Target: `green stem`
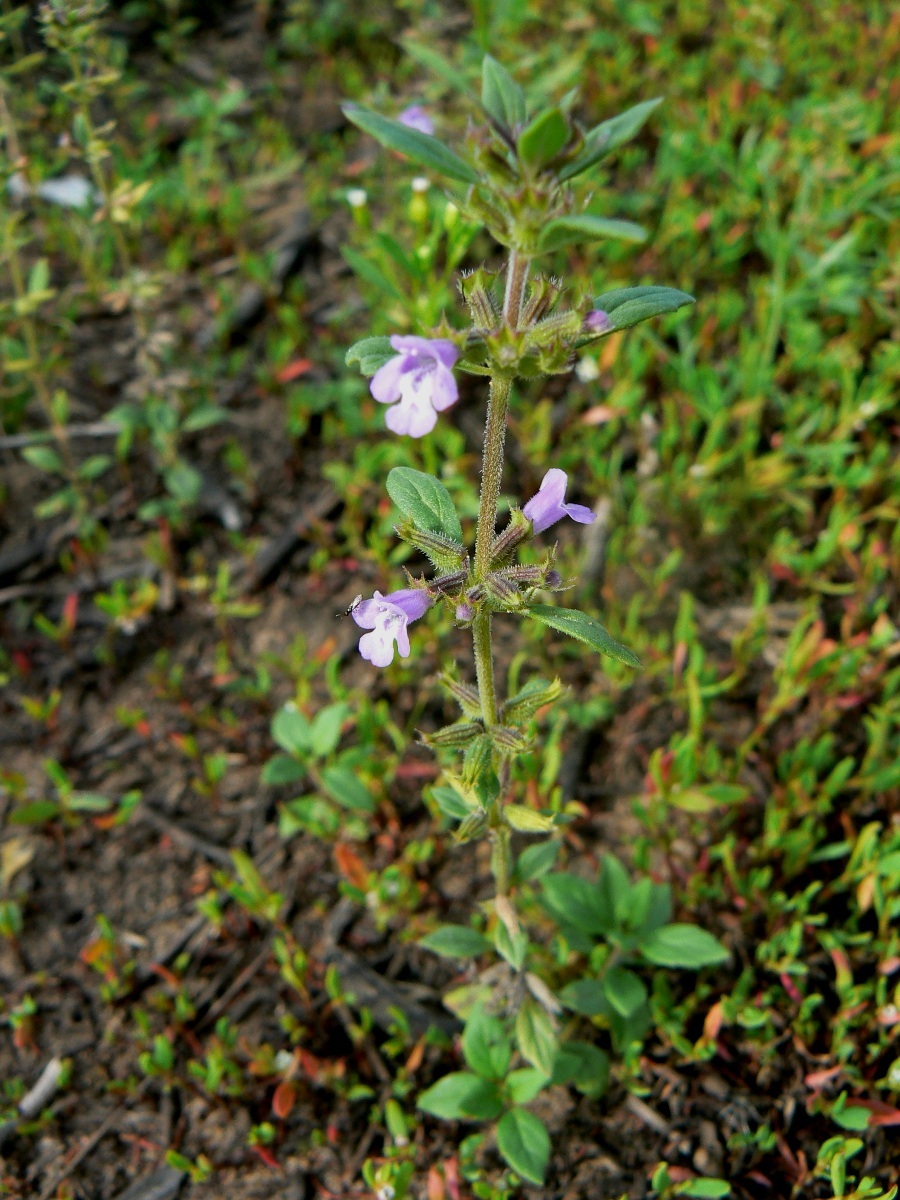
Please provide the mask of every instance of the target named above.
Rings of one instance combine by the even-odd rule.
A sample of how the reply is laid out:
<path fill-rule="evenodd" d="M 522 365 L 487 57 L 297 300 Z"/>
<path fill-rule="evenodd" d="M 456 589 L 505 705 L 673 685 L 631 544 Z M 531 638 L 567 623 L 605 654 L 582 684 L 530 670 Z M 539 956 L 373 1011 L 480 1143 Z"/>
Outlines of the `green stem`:
<path fill-rule="evenodd" d="M 491 379 L 485 430 L 481 487 L 475 544 L 474 573 L 476 581 L 482 581 L 490 570 L 491 549 L 495 534 L 497 509 L 502 479 L 506 427 L 512 378 L 508 373 L 496 373 Z M 491 645 L 491 616 L 488 609 L 482 608 L 473 620 L 473 640 L 477 680 L 485 726 L 498 723 L 498 710 Z M 513 329 L 517 328 L 528 271 L 528 260 L 512 250 L 508 265 L 503 315 L 505 323 Z"/>

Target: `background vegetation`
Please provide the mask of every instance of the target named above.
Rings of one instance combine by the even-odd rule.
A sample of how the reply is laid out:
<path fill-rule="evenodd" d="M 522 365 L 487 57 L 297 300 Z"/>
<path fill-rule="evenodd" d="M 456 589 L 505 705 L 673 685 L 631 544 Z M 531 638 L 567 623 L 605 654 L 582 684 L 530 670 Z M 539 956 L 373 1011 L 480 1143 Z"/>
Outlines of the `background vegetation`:
<path fill-rule="evenodd" d="M 582 579 L 575 600 L 641 655 L 644 672 L 586 659 L 565 640 L 498 626 L 512 680 L 529 664 L 561 675 L 571 691 L 518 778 L 523 804 L 565 806 L 572 817 L 557 864 L 588 878 L 611 850 L 636 874 L 673 884 L 678 918 L 706 926 L 730 948 L 730 963 L 693 974 L 646 968 L 647 1028 L 623 1043 L 608 1018 L 577 1016 L 580 1037 L 610 1052 L 610 1080 L 600 1096 L 558 1085 L 540 1103 L 554 1148 L 544 1196 L 883 1196 L 898 1178 L 900 979 L 900 632 L 897 202 L 898 20 L 887 5 L 801 2 L 374 3 L 190 4 L 147 0 L 115 5 L 60 3 L 3 10 L 1 115 L 3 127 L 0 536 L 2 1105 L 0 1190 L 13 1197 L 113 1197 L 160 1166 L 159 1195 L 372 1196 L 378 1186 L 433 1200 L 516 1195 L 523 1190 L 479 1125 L 441 1123 L 416 1110 L 416 1096 L 461 1061 L 452 996 L 479 973 L 416 945 L 437 923 L 466 919 L 472 899 L 489 893 L 489 866 L 443 832 L 434 762 L 414 736 L 445 721 L 430 678 L 457 633 L 434 622 L 417 625 L 413 658 L 377 675 L 355 656 L 356 627 L 335 618 L 358 593 L 386 587 L 408 548 L 394 550 L 384 476 L 398 464 L 438 473 L 470 519 L 484 399 L 478 380 L 422 443 L 388 436 L 364 381 L 342 365 L 347 344 L 368 333 L 421 332 L 455 310 L 458 269 L 492 259 L 496 250 L 407 165 L 346 125 L 338 104 L 349 96 L 391 113 L 422 102 L 446 131 L 459 119 L 456 101 L 402 44 L 438 49 L 473 79 L 488 49 L 540 100 L 578 86 L 588 124 L 654 95 L 666 98 L 646 128 L 596 175 L 597 201 L 652 230 L 647 244 L 561 252 L 559 266 L 593 292 L 652 281 L 693 293 L 698 305 L 605 341 L 567 376 L 521 390 L 513 401 L 515 494 L 531 495 L 552 457 L 602 519 L 561 533 L 560 560 Z M 539 864 L 519 871 L 540 912 Z"/>

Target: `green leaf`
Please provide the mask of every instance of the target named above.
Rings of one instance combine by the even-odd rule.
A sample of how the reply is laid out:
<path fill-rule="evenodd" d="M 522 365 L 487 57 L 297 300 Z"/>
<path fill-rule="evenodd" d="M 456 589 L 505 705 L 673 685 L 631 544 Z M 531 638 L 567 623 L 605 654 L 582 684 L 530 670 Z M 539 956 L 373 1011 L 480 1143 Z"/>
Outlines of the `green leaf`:
<path fill-rule="evenodd" d="M 388 275 L 383 272 L 379 266 L 363 255 L 349 247 L 342 247 L 341 252 L 343 257 L 359 277 L 379 291 L 395 300 L 403 300 L 404 296 L 401 290 Z"/>
<path fill-rule="evenodd" d="M 629 140 L 639 131 L 649 116 L 662 101 L 661 97 L 642 102 L 593 128 L 585 137 L 585 145 L 580 155 L 570 163 L 563 167 L 559 174 L 560 181 L 568 180 L 593 166 L 609 153 L 620 145 Z"/>
<path fill-rule="evenodd" d="M 596 620 L 577 610 L 565 609 L 549 605 L 540 604 L 531 606 L 524 611 L 526 615 L 545 625 L 564 633 L 590 646 L 594 649 L 627 665 L 637 669 L 641 667 L 640 661 L 632 651 L 614 640 Z"/>
<path fill-rule="evenodd" d="M 201 404 L 191 411 L 181 426 L 183 432 L 193 432 L 208 428 L 220 423 L 226 419 L 227 413 L 221 408 L 211 404 Z"/>
<path fill-rule="evenodd" d="M 592 1044 L 581 1041 L 573 1040 L 561 1045 L 556 1056 L 553 1075 L 551 1080 L 552 1084 L 571 1084 L 588 1097 L 597 1097 L 605 1091 L 608 1083 L 610 1068 L 609 1055 Z"/>
<path fill-rule="evenodd" d="M 543 814 L 525 805 L 509 804 L 502 809 L 504 818 L 511 828 L 518 832 L 536 834 L 546 833 L 554 828 L 554 817 Z"/>
<path fill-rule="evenodd" d="M 559 872 L 547 876 L 542 882 L 544 900 L 551 913 L 564 923 L 570 923 L 583 932 L 591 935 L 606 934 L 612 930 L 614 923 L 613 909 L 598 886 L 569 872 Z"/>
<path fill-rule="evenodd" d="M 60 814 L 60 806 L 56 801 L 45 800 L 27 803 L 16 807 L 7 818 L 11 824 L 24 825 L 37 825 L 53 819 Z"/>
<path fill-rule="evenodd" d="M 522 132 L 517 139 L 517 150 L 520 160 L 534 170 L 539 170 L 552 161 L 568 142 L 570 131 L 568 122 L 562 110 L 556 106 L 539 113 Z"/>
<path fill-rule="evenodd" d="M 277 754 L 266 763 L 261 773 L 261 782 L 266 785 L 275 786 L 297 782 L 306 777 L 306 770 L 295 758 L 288 754 Z"/>
<path fill-rule="evenodd" d="M 723 1180 L 711 1178 L 699 1178 L 679 1183 L 675 1189 L 675 1195 L 690 1197 L 696 1200 L 716 1200 L 730 1195 L 732 1190 L 730 1184 Z"/>
<path fill-rule="evenodd" d="M 524 1179 L 538 1185 L 543 1185 L 550 1155 L 550 1138 L 546 1128 L 540 1120 L 526 1109 L 515 1107 L 505 1113 L 497 1127 L 497 1145 L 503 1157 L 512 1169 Z"/>
<path fill-rule="evenodd" d="M 634 242 L 644 242 L 647 237 L 647 232 L 642 226 L 627 220 L 600 217 L 589 213 L 567 215 L 553 219 L 544 226 L 539 239 L 539 250 L 544 251 L 554 250 L 568 244 L 609 237 Z"/>
<path fill-rule="evenodd" d="M 592 1017 L 600 1015 L 608 1015 L 610 1008 L 603 986 L 599 980 L 586 978 L 574 981 L 566 986 L 559 994 L 559 998 L 565 1007 L 584 1016 Z"/>
<path fill-rule="evenodd" d="M 76 792 L 69 796 L 64 806 L 72 811 L 93 812 L 105 812 L 111 807 L 112 801 L 104 796 L 91 793 L 80 793 Z"/>
<path fill-rule="evenodd" d="M 527 1104 L 534 1100 L 549 1081 L 546 1075 L 536 1068 L 521 1068 L 510 1073 L 506 1080 L 506 1084 L 510 1098 L 514 1104 L 519 1105 Z"/>
<path fill-rule="evenodd" d="M 721 964 L 729 960 L 730 954 L 711 933 L 695 925 L 683 923 L 677 923 L 662 926 L 640 939 L 639 947 L 644 956 L 652 963 L 657 966 L 692 969 Z"/>
<path fill-rule="evenodd" d="M 202 489 L 203 481 L 199 471 L 186 462 L 179 461 L 163 472 L 163 479 L 166 489 L 175 500 L 182 504 L 193 504 L 197 499 Z"/>
<path fill-rule="evenodd" d="M 340 739 L 342 724 L 349 714 L 349 706 L 342 703 L 336 703 L 328 706 L 320 711 L 314 719 L 310 731 L 310 743 L 315 754 L 320 757 L 327 757 L 336 747 Z"/>
<path fill-rule="evenodd" d="M 548 1013 L 532 996 L 526 996 L 520 1007 L 516 1018 L 515 1029 L 517 1046 L 523 1057 L 533 1066 L 549 1077 L 552 1073 L 558 1046 L 556 1035 Z"/>
<path fill-rule="evenodd" d="M 612 325 L 607 333 L 631 327 L 645 320 L 695 303 L 694 297 L 678 289 L 654 285 L 617 289 L 597 296 L 594 300 L 594 308 L 606 312 Z"/>
<path fill-rule="evenodd" d="M 322 784 L 329 796 L 343 807 L 357 812 L 374 813 L 376 808 L 375 802 L 365 785 L 358 778 L 351 769 L 345 766 L 335 765 L 324 768 L 321 774 Z"/>
<path fill-rule="evenodd" d="M 521 970 L 524 964 L 529 944 L 527 934 L 521 929 L 513 936 L 504 923 L 498 922 L 493 931 L 494 944 L 498 952 L 517 972 Z"/>
<path fill-rule="evenodd" d="M 512 1047 L 502 1021 L 486 1013 L 482 1005 L 478 1005 L 468 1017 L 462 1039 L 463 1054 L 469 1067 L 481 1077 L 495 1081 L 503 1079 L 506 1075 L 512 1055 Z"/>
<path fill-rule="evenodd" d="M 62 460 L 57 452 L 49 446 L 36 445 L 28 447 L 22 450 L 22 456 L 25 461 L 43 471 L 50 473 L 63 473 L 63 465 Z"/>
<path fill-rule="evenodd" d="M 311 729 L 309 721 L 297 708 L 293 702 L 288 702 L 273 718 L 270 731 L 274 741 L 283 749 L 292 754 L 303 754 L 311 751 Z"/>
<path fill-rule="evenodd" d="M 92 480 L 99 478 L 108 469 L 112 462 L 112 458 L 108 455 L 99 454 L 90 456 L 79 465 L 77 472 L 79 479 Z"/>
<path fill-rule="evenodd" d="M 329 802 L 317 796 L 312 795 L 295 798 L 279 809 L 279 834 L 282 839 L 287 840 L 302 830 L 307 831 L 322 839 L 327 839 L 337 834 L 338 830 L 343 825 L 346 833 L 346 818 Z"/>
<path fill-rule="evenodd" d="M 347 103 L 342 106 L 345 116 L 355 125 L 372 136 L 384 146 L 403 154 L 414 161 L 447 177 L 469 184 L 478 183 L 478 175 L 471 166 L 436 138 L 413 129 L 356 104 Z"/>
<path fill-rule="evenodd" d="M 387 361 L 396 356 L 396 352 L 391 346 L 389 337 L 381 336 L 364 338 L 353 344 L 345 354 L 345 364 L 350 366 L 358 362 L 361 375 L 366 376 L 374 375 Z"/>
<path fill-rule="evenodd" d="M 490 943 L 482 934 L 467 926 L 453 925 L 444 925 L 419 940 L 419 945 L 444 957 L 457 958 L 468 958 L 478 956 L 491 948 Z"/>
<path fill-rule="evenodd" d="M 522 881 L 531 881 L 543 875 L 553 867 L 562 844 L 559 840 L 552 839 L 526 848 L 518 857 L 516 867 L 516 875 Z"/>
<path fill-rule="evenodd" d="M 613 967 L 604 974 L 603 983 L 606 996 L 613 1008 L 623 1017 L 627 1019 L 647 1001 L 647 990 L 642 980 L 634 972 L 622 967 Z"/>
<path fill-rule="evenodd" d="M 445 1076 L 419 1096 L 417 1106 L 427 1113 L 446 1120 L 474 1119 L 479 1120 L 493 1120 L 502 1112 L 502 1104 L 496 1085 L 469 1072 L 455 1072 Z"/>
<path fill-rule="evenodd" d="M 446 488 L 431 475 L 407 467 L 395 467 L 389 473 L 387 479 L 387 491 L 394 502 L 401 511 L 418 529 L 442 534 L 457 542 L 462 542 L 462 528 L 452 500 Z"/>
<path fill-rule="evenodd" d="M 430 794 L 441 811 L 445 815 L 457 820 L 462 820 L 474 810 L 473 805 L 467 802 L 454 787 L 441 785 L 432 788 Z"/>
<path fill-rule="evenodd" d="M 442 56 L 432 49 L 418 42 L 405 38 L 400 40 L 406 53 L 420 64 L 440 78 L 450 86 L 465 96 L 472 96 L 472 89 L 467 78 Z"/>
<path fill-rule="evenodd" d="M 632 896 L 633 890 L 627 871 L 619 859 L 610 854 L 604 854 L 599 883 L 600 889 L 606 900 L 617 924 L 623 923 L 628 915 L 633 912 Z"/>
<path fill-rule="evenodd" d="M 511 132 L 526 121 L 526 101 L 524 91 L 501 64 L 490 55 L 485 55 L 482 65 L 482 83 L 481 102 L 486 112 L 502 127 Z"/>

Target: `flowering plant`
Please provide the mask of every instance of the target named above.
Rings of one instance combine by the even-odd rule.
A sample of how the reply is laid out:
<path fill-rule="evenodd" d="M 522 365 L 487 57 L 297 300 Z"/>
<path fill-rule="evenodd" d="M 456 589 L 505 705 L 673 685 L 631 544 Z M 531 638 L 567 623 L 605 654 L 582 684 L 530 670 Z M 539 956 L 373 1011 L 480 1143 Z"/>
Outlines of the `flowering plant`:
<path fill-rule="evenodd" d="M 461 333 L 444 322 L 427 336 L 367 337 L 349 349 L 346 362 L 358 364 L 394 433 L 422 438 L 458 399 L 453 369 L 489 379 L 478 517 L 471 551 L 449 492 L 435 476 L 401 466 L 388 473 L 387 491 L 402 516 L 397 535 L 422 553 L 435 568 L 431 578 L 412 578 L 401 591 L 362 601 L 353 609 L 363 657 L 379 667 L 411 652 L 407 627 L 433 605 L 445 604 L 472 634 L 475 686 L 447 670 L 442 682 L 461 709 L 461 719 L 424 737 L 430 746 L 453 757 L 433 795 L 462 842 L 489 837 L 496 896 L 489 910 L 490 940 L 469 926 L 441 926 L 422 942 L 444 956 L 471 959 L 493 948 L 511 975 L 487 997 L 481 983 L 461 1007 L 467 1022 L 462 1047 L 469 1069 L 446 1076 L 419 1098 L 419 1107 L 440 1117 L 495 1120 L 498 1149 L 522 1178 L 543 1183 L 549 1156 L 548 1133 L 526 1106 L 548 1082 L 569 1082 L 591 1095 L 603 1089 L 605 1054 L 589 1043 L 561 1042 L 556 1018 L 563 1006 L 587 1015 L 606 1014 L 620 1050 L 647 1031 L 646 987 L 627 965 L 631 960 L 696 967 L 721 960 L 724 952 L 712 936 L 692 926 L 670 924 L 668 890 L 644 880 L 632 885 L 620 864 L 608 856 L 596 894 L 576 875 L 548 874 L 557 850 L 525 869 L 512 855 L 513 834 L 548 835 L 565 825 L 566 814 L 516 803 L 511 793 L 511 762 L 531 745 L 534 714 L 562 695 L 561 681 L 532 679 L 513 696 L 500 697 L 493 668 L 492 623 L 502 613 L 533 620 L 637 669 L 639 660 L 590 614 L 545 602 L 544 594 L 565 587 L 550 546 L 536 563 L 522 561 L 521 548 L 565 517 L 589 525 L 595 514 L 583 504 L 566 501 L 567 475 L 555 466 L 547 471 L 537 493 L 512 512 L 504 529 L 496 529 L 512 383 L 515 378 L 568 373 L 579 347 L 694 301 L 673 287 L 643 286 L 619 289 L 560 308 L 561 282 L 534 269 L 539 257 L 566 244 L 607 237 L 643 241 L 646 232 L 632 222 L 609 218 L 579 201 L 572 183 L 636 133 L 660 101 L 647 101 L 589 130 L 571 117 L 572 99 L 533 113 L 521 88 L 490 55 L 483 62 L 480 123 L 470 123 L 462 154 L 441 142 L 422 108 L 408 109 L 396 121 L 352 103 L 344 107 L 349 119 L 388 148 L 441 176 L 457 208 L 470 220 L 481 222 L 508 253 L 503 274 L 479 267 L 459 280 L 472 323 Z M 598 937 L 605 939 L 600 975 L 588 993 L 571 983 L 558 997 L 529 965 L 530 943 L 515 905 L 517 885 L 544 874 L 545 905 L 573 949 L 586 954 Z M 459 79 L 452 68 L 421 48 L 417 56 L 448 79 Z M 508 1071 L 514 1051 L 527 1065 Z"/>

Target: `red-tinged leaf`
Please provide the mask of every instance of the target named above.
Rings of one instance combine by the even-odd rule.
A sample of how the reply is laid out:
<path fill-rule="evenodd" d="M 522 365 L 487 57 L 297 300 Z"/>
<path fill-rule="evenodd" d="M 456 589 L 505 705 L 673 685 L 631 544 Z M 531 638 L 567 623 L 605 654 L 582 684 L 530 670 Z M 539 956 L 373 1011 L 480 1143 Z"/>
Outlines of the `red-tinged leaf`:
<path fill-rule="evenodd" d="M 427 1181 L 427 1200 L 446 1200 L 446 1192 L 443 1179 L 437 1167 L 432 1165 L 429 1170 Z"/>
<path fill-rule="evenodd" d="M 289 382 L 301 376 L 309 371 L 313 365 L 312 361 L 308 359 L 297 359 L 287 364 L 277 372 L 276 377 L 277 381 L 283 383 Z"/>
<path fill-rule="evenodd" d="M 333 1123 L 329 1123 L 326 1127 L 326 1136 L 328 1141 L 333 1145 L 338 1145 L 340 1141 L 340 1133 L 338 1127 Z"/>
<path fill-rule="evenodd" d="M 18 671 L 24 675 L 30 675 L 32 667 L 31 661 L 28 655 L 24 652 L 20 650 L 13 650 L 11 657 Z"/>
<path fill-rule="evenodd" d="M 609 405 L 598 404 L 585 411 L 580 420 L 582 424 L 593 426 L 599 426 L 623 415 L 623 410 Z"/>
<path fill-rule="evenodd" d="M 853 1099 L 853 1107 L 863 1107 L 868 1109 L 871 1114 L 868 1124 L 869 1128 L 880 1126 L 900 1126 L 900 1109 L 876 1099 L 870 1100 L 863 1100 Z"/>
<path fill-rule="evenodd" d="M 423 1036 L 415 1045 L 404 1065 L 404 1069 L 407 1075 L 413 1075 L 417 1071 L 423 1060 L 425 1047 L 425 1040 Z"/>
<path fill-rule="evenodd" d="M 65 599 L 62 612 L 61 626 L 68 634 L 74 631 L 76 624 L 79 601 L 79 597 L 77 593 L 73 592 L 68 594 Z"/>
<path fill-rule="evenodd" d="M 267 1147 L 258 1144 L 252 1146 L 251 1149 L 265 1165 L 273 1169 L 280 1169 L 280 1164 L 271 1150 Z"/>
<path fill-rule="evenodd" d="M 314 658 L 317 663 L 325 663 L 330 659 L 335 650 L 337 645 L 335 637 L 331 636 L 326 639 L 315 653 Z"/>
<path fill-rule="evenodd" d="M 310 1052 L 301 1047 L 299 1050 L 300 1066 L 305 1076 L 314 1082 L 319 1082 L 326 1064 Z"/>
<path fill-rule="evenodd" d="M 798 1004 L 802 1003 L 803 998 L 790 976 L 786 972 L 782 972 L 779 977 L 782 985 L 785 991 L 793 1002 Z"/>
<path fill-rule="evenodd" d="M 289 1115 L 295 1103 L 296 1093 L 294 1085 L 284 1080 L 275 1090 L 272 1101 L 272 1110 L 275 1116 L 281 1120 L 285 1120 Z"/>
<path fill-rule="evenodd" d="M 400 764 L 396 772 L 396 777 L 406 779 L 428 779 L 437 777 L 440 768 L 429 762 L 417 760 L 409 760 Z"/>
<path fill-rule="evenodd" d="M 135 731 L 141 736 L 145 738 L 151 736 L 151 728 L 150 724 L 147 720 L 143 718 L 137 722 L 135 726 Z"/>
<path fill-rule="evenodd" d="M 448 1191 L 450 1200 L 461 1200 L 458 1167 L 458 1159 L 454 1156 L 444 1162 L 444 1176 Z"/>
<path fill-rule="evenodd" d="M 151 972 L 157 975 L 176 991 L 180 988 L 181 984 L 178 978 L 173 972 L 163 965 L 159 963 L 151 963 L 149 968 Z"/>
<path fill-rule="evenodd" d="M 712 1005 L 704 1020 L 703 1031 L 704 1037 L 712 1041 L 716 1040 L 723 1024 L 723 1006 L 721 1001 L 718 1001 Z"/>
<path fill-rule="evenodd" d="M 900 967 L 900 956 L 893 956 L 884 960 L 879 966 L 878 970 L 880 975 L 889 976 L 897 971 Z"/>
<path fill-rule="evenodd" d="M 807 1074 L 804 1079 L 806 1086 L 812 1090 L 817 1091 L 822 1089 L 827 1083 L 841 1075 L 843 1068 L 839 1065 L 828 1069 L 824 1069 Z"/>
<path fill-rule="evenodd" d="M 369 873 L 363 862 L 352 848 L 344 844 L 338 843 L 333 850 L 338 869 L 342 876 L 355 887 L 364 893 L 367 889 Z"/>

